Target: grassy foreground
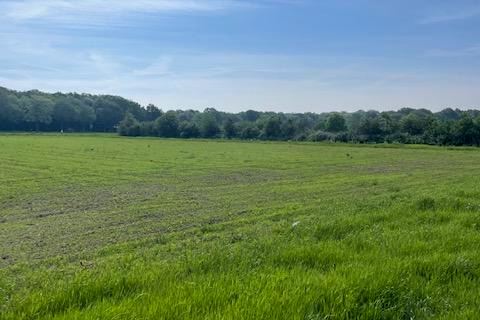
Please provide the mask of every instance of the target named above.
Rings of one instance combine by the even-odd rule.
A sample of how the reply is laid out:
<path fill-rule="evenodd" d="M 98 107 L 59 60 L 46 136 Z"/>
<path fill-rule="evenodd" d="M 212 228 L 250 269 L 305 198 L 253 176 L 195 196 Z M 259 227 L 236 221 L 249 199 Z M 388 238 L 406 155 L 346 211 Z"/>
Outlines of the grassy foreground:
<path fill-rule="evenodd" d="M 112 136 L 50 136 L 8 135 L 0 138 L 0 319 L 366 319 L 475 319 L 480 312 L 480 150 L 427 147 L 399 147 L 171 140 L 121 138 Z"/>

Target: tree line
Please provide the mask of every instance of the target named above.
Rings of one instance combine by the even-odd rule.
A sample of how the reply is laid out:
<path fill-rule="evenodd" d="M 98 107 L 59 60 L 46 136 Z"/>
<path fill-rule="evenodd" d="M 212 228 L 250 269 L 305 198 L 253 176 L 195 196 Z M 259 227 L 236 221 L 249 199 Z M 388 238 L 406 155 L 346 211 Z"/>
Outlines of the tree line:
<path fill-rule="evenodd" d="M 426 109 L 403 108 L 397 111 L 359 111 L 350 113 L 342 112 L 320 113 L 288 113 L 260 112 L 252 110 L 238 113 L 225 113 L 209 107 L 202 112 L 194 110 L 174 110 L 164 111 L 153 105 L 143 107 L 137 103 L 116 96 L 81 94 L 72 93 L 68 94 L 57 93 L 49 94 L 38 91 L 19 92 L 0 88 L 0 131 L 60 131 L 83 132 L 116 132 L 124 136 L 155 136 L 169 138 L 216 138 L 239 139 L 351 142 L 362 143 L 408 143 L 439 145 L 480 145 L 480 110 L 463 110 L 448 108 L 436 113 Z"/>
<path fill-rule="evenodd" d="M 115 132 L 118 124 L 128 112 L 141 121 L 155 120 L 158 116 L 155 111 L 143 108 L 137 103 L 116 96 L 81 94 L 72 93 L 68 94 L 57 93 L 49 94 L 35 90 L 24 92 L 10 90 L 0 87 L 0 131 L 65 131 L 88 132 Z"/>

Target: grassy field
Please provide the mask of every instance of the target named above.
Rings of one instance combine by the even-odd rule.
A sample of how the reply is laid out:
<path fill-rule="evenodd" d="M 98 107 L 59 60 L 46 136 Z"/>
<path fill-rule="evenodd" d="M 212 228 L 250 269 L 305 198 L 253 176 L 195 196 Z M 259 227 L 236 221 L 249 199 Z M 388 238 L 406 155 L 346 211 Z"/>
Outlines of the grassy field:
<path fill-rule="evenodd" d="M 106 136 L 2 135 L 0 141 L 0 319 L 424 319 L 476 319 L 480 311 L 480 150 L 428 147 L 321 145 L 317 144 L 133 139 Z"/>

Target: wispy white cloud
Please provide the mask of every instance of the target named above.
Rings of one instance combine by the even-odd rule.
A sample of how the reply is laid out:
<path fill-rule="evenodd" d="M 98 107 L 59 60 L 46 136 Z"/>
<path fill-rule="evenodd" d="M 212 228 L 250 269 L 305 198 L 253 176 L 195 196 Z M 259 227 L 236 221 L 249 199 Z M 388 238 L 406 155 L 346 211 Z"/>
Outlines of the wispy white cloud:
<path fill-rule="evenodd" d="M 466 57 L 476 57 L 480 56 L 480 44 L 478 45 L 471 46 L 467 47 L 450 49 L 433 49 L 426 52 L 425 55 L 428 57 L 441 57 L 445 58 Z"/>
<path fill-rule="evenodd" d="M 153 58 L 121 56 L 113 55 L 98 49 L 83 50 L 78 52 L 48 44 L 48 39 L 44 39 L 44 48 L 36 53 L 32 47 L 20 47 L 13 41 L 7 49 L 12 57 L 11 66 L 0 75 L 0 85 L 20 90 L 26 90 L 35 88 L 51 92 L 61 91 L 68 92 L 72 91 L 105 94 L 116 94 L 138 101 L 143 104 L 154 103 L 164 108 L 191 108 L 200 109 L 210 106 L 229 111 L 237 111 L 249 108 L 293 112 L 339 110 L 354 110 L 360 108 L 392 108 L 410 106 L 440 108 L 447 105 L 471 106 L 480 99 L 480 94 L 474 88 L 480 86 L 480 78 L 471 76 L 456 76 L 448 73 L 424 74 L 419 70 L 398 69 L 394 67 L 356 58 L 301 55 L 218 53 L 165 53 Z M 23 60 L 31 62 L 26 65 Z"/>
<path fill-rule="evenodd" d="M 469 19 L 480 16 L 480 6 L 475 6 L 473 7 L 464 7 L 460 9 L 460 10 L 456 8 L 452 8 L 448 10 L 446 9 L 441 12 L 432 13 L 420 20 L 420 24 L 433 24 L 450 22 L 455 21 L 459 21 Z"/>
<path fill-rule="evenodd" d="M 252 6 L 255 2 L 234 0 L 84 0 L 80 1 L 76 0 L 5 0 L 0 2 L 0 15 L 17 22 L 47 19 L 57 21 L 64 21 L 79 20 L 83 18 L 95 19 L 95 17 L 110 15 L 122 15 L 136 13 L 186 12 L 204 12 L 224 10 L 235 8 L 248 7 Z"/>
<path fill-rule="evenodd" d="M 199 108 L 213 106 L 230 111 L 237 111 L 249 108 L 283 111 L 323 111 L 347 108 L 391 108 L 405 106 L 431 107 L 473 105 L 480 100 L 478 68 L 464 69 L 440 65 L 430 69 L 413 60 L 420 57 L 414 57 L 407 63 L 393 56 L 384 61 L 376 54 L 370 57 L 346 50 L 328 51 L 328 37 L 325 52 L 271 48 L 256 48 L 243 38 L 239 39 L 241 45 L 228 47 L 223 40 L 208 48 L 204 43 L 228 38 L 230 34 L 210 30 L 209 35 L 194 27 L 206 21 L 200 19 L 191 24 L 189 19 L 174 19 L 179 15 L 204 15 L 230 13 L 232 9 L 250 13 L 250 9 L 280 5 L 295 5 L 318 0 L 84 0 L 0 0 L 0 85 L 20 90 L 39 89 L 51 92 L 70 91 L 121 95 L 144 104 L 153 103 L 163 107 Z M 443 57 L 480 56 L 480 47 L 472 46 L 453 50 L 431 50 L 425 55 Z M 474 17 L 478 13 L 447 10 L 451 15 L 440 13 L 429 15 L 422 23 L 437 23 Z M 282 35 L 278 37 L 290 47 L 296 46 L 295 35 Z M 310 38 L 312 42 L 322 43 L 324 34 Z M 111 26 L 127 25 L 131 28 L 107 30 Z M 198 37 L 207 39 L 199 45 L 192 44 Z M 168 20 L 157 22 L 164 16 L 174 17 Z M 254 26 L 249 26 L 248 32 L 256 33 Z M 158 29 L 152 30 L 152 19 Z M 261 14 L 271 14 L 268 9 Z M 82 30 L 90 26 L 94 29 Z M 130 32 L 124 36 L 123 30 Z"/>

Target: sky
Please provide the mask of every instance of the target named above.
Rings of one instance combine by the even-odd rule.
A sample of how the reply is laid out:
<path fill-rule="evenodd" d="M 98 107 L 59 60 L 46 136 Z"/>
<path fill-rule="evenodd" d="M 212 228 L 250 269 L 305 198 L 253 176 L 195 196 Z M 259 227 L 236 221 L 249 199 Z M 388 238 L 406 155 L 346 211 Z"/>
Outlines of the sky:
<path fill-rule="evenodd" d="M 249 109 L 288 112 L 354 111 L 360 109 L 392 110 L 403 107 L 426 108 L 436 111 L 450 106 L 463 109 L 480 107 L 480 1 L 462 0 L 177 0 L 0 0 L 0 86 L 18 90 L 37 89 L 48 92 L 81 92 L 119 95 L 145 105 L 152 103 L 164 109 L 203 109 L 210 106 L 224 111 L 236 112 Z"/>

